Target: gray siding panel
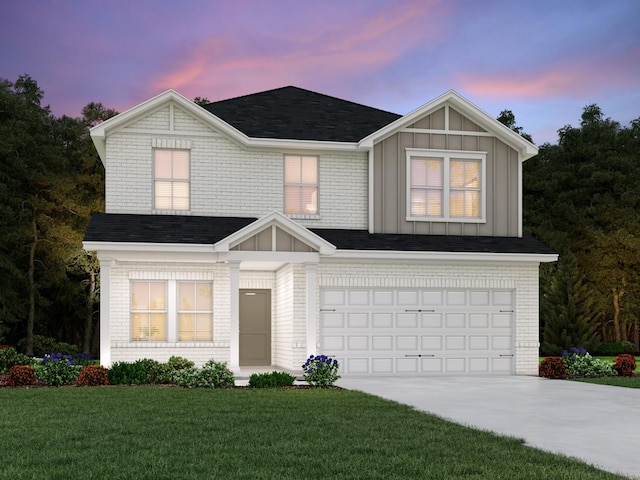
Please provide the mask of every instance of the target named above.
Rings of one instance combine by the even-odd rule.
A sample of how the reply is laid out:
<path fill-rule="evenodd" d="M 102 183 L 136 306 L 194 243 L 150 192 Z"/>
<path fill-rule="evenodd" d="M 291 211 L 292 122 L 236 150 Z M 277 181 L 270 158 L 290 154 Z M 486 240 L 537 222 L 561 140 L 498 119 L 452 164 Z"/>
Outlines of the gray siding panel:
<path fill-rule="evenodd" d="M 418 121 L 406 130 L 390 136 L 374 146 L 374 233 L 423 234 L 436 235 L 500 236 L 518 237 L 518 167 L 519 157 L 517 152 L 495 137 L 487 136 L 484 130 L 452 108 L 449 109 L 449 129 L 470 134 L 429 133 L 423 132 L 410 133 L 410 129 L 444 129 L 445 109 L 443 108 Z M 406 148 L 421 148 L 443 150 L 483 151 L 487 153 L 486 174 L 486 223 L 406 221 Z M 473 135 L 473 132 L 484 132 L 484 136 Z"/>

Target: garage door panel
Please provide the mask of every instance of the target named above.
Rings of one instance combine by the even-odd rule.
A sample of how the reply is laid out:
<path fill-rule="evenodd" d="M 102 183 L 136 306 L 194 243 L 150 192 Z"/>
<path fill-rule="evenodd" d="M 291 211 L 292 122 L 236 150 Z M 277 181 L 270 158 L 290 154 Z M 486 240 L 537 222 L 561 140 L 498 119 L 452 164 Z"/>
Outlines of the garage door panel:
<path fill-rule="evenodd" d="M 373 291 L 372 300 L 373 298 L 372 305 L 377 306 L 394 306 L 394 290 L 386 290 L 384 291 Z"/>
<path fill-rule="evenodd" d="M 370 306 L 370 294 L 369 290 L 350 290 L 348 293 L 348 306 Z"/>
<path fill-rule="evenodd" d="M 396 317 L 396 328 L 418 328 L 418 313 L 398 313 Z"/>
<path fill-rule="evenodd" d="M 419 291 L 403 291 L 401 290 L 397 292 L 397 305 L 400 307 L 410 308 L 413 307 L 417 307 L 420 305 L 419 298 Z"/>
<path fill-rule="evenodd" d="M 445 315 L 445 328 L 465 328 L 465 319 L 466 315 L 463 313 L 450 313 Z"/>
<path fill-rule="evenodd" d="M 372 358 L 371 363 L 372 374 L 394 374 L 393 358 Z"/>
<path fill-rule="evenodd" d="M 426 336 L 421 336 L 421 349 L 424 351 L 441 351 L 443 346 L 443 336 L 433 336 L 430 335 Z"/>
<path fill-rule="evenodd" d="M 390 313 L 372 313 L 372 327 L 376 329 L 392 328 L 394 321 L 394 314 Z"/>
<path fill-rule="evenodd" d="M 384 351 L 393 352 L 393 335 L 387 335 L 383 336 L 379 335 L 373 335 L 372 338 L 372 349 L 376 351 Z"/>
<path fill-rule="evenodd" d="M 443 298 L 444 292 L 440 291 L 422 291 L 422 305 L 425 306 L 435 307 L 443 305 Z"/>
<path fill-rule="evenodd" d="M 469 327 L 474 329 L 481 328 L 489 328 L 489 314 L 482 314 L 474 313 L 469 315 Z"/>
<path fill-rule="evenodd" d="M 359 336 L 351 335 L 347 337 L 347 345 L 349 351 L 367 351 L 369 348 L 369 336 Z"/>
<path fill-rule="evenodd" d="M 321 300 L 334 303 L 321 303 L 320 326 L 320 345 L 323 353 L 341 358 L 341 375 L 446 374 L 510 374 L 514 372 L 514 295 L 513 291 L 424 289 L 353 288 L 335 289 L 321 290 Z"/>
<path fill-rule="evenodd" d="M 418 351 L 418 336 L 396 336 L 396 349 L 399 351 Z"/>
<path fill-rule="evenodd" d="M 472 291 L 469 295 L 469 304 L 472 306 L 489 306 L 491 299 L 490 291 Z"/>
<path fill-rule="evenodd" d="M 421 358 L 421 372 L 427 374 L 439 374 L 444 373 L 443 368 L 443 358 Z"/>
<path fill-rule="evenodd" d="M 423 313 L 421 316 L 421 324 L 422 328 L 431 328 L 438 329 L 443 327 L 443 315 L 436 313 Z"/>
<path fill-rule="evenodd" d="M 347 328 L 368 328 L 369 324 L 369 314 L 360 312 L 358 313 L 349 313 L 347 316 Z"/>
<path fill-rule="evenodd" d="M 466 350 L 466 342 L 464 336 L 455 336 L 449 335 L 445 337 L 445 348 L 447 351 L 456 350 Z"/>
<path fill-rule="evenodd" d="M 473 351 L 484 350 L 489 350 L 490 346 L 490 341 L 489 336 L 485 336 L 469 335 L 469 350 Z"/>
<path fill-rule="evenodd" d="M 418 368 L 419 366 L 419 358 L 397 358 L 396 361 L 396 373 L 403 374 L 416 374 L 420 373 Z"/>
<path fill-rule="evenodd" d="M 489 359 L 485 357 L 475 358 L 471 357 L 473 358 L 469 358 L 469 371 L 472 373 L 490 373 L 489 366 Z"/>
<path fill-rule="evenodd" d="M 498 313 L 491 316 L 491 324 L 492 328 L 510 328 L 512 321 L 512 313 Z"/>

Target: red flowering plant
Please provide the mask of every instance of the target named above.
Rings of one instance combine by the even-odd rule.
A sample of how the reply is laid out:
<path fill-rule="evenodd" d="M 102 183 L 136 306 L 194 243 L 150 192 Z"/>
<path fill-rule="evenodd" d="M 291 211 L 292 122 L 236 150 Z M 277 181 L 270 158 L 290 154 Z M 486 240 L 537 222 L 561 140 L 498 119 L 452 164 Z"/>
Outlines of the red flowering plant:
<path fill-rule="evenodd" d="M 563 379 L 567 378 L 567 371 L 566 366 L 564 361 L 561 357 L 555 356 L 551 356 L 543 359 L 539 366 L 539 376 L 552 379 Z"/>
<path fill-rule="evenodd" d="M 620 376 L 624 376 L 629 377 L 635 376 L 635 372 L 637 365 L 636 360 L 634 356 L 630 354 L 621 354 L 616 357 L 613 368 Z"/>

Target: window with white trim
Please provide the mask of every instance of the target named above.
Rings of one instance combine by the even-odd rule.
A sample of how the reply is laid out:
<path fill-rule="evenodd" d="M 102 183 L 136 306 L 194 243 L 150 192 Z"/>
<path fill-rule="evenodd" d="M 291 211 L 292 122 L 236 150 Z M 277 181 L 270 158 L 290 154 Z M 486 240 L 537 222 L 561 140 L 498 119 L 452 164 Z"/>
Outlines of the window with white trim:
<path fill-rule="evenodd" d="M 213 337 L 213 319 L 212 286 L 211 282 L 189 282 L 179 281 L 178 286 L 178 341 L 212 341 Z"/>
<path fill-rule="evenodd" d="M 166 281 L 131 281 L 131 306 L 130 310 L 131 328 L 131 339 L 134 341 L 167 341 L 167 285 Z"/>
<path fill-rule="evenodd" d="M 158 148 L 154 150 L 154 209 L 159 210 L 189 210 L 190 206 L 190 154 L 189 150 L 170 149 L 162 149 Z"/>
<path fill-rule="evenodd" d="M 485 222 L 485 185 L 486 153 L 465 151 L 440 151 L 421 149 L 406 149 L 407 165 L 407 221 L 421 221 Z"/>
<path fill-rule="evenodd" d="M 286 214 L 293 215 L 314 215 L 318 214 L 318 156 L 305 156 L 285 155 L 284 160 L 284 209 Z"/>

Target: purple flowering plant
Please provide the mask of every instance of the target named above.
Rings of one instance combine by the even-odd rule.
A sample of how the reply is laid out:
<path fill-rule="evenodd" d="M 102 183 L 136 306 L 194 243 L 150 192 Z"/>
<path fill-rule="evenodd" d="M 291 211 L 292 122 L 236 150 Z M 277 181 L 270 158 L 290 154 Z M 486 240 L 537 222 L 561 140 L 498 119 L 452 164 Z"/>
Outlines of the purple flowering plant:
<path fill-rule="evenodd" d="M 311 355 L 302 366 L 304 379 L 309 385 L 317 387 L 326 387 L 331 386 L 341 377 L 338 375 L 339 367 L 338 360 L 332 358 L 325 355 Z"/>

